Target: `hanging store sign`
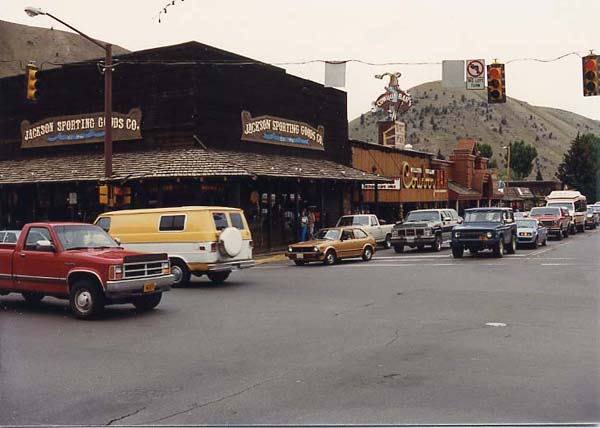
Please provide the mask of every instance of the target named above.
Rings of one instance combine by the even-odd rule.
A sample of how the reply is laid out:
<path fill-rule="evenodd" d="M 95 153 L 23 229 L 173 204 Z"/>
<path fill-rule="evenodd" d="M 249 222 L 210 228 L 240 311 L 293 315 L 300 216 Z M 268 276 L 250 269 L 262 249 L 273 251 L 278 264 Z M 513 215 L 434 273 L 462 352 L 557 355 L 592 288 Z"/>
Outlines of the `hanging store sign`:
<path fill-rule="evenodd" d="M 373 104 L 373 111 L 383 111 L 387 113 L 390 119 L 395 121 L 398 114 L 406 112 L 411 108 L 413 103 L 411 95 L 401 90 L 399 86 L 398 80 L 401 75 L 399 72 L 391 73 L 388 72 L 376 75 L 374 76 L 378 79 L 390 78 L 388 84 L 385 88 L 386 92 L 380 95 Z"/>
<path fill-rule="evenodd" d="M 104 141 L 104 112 L 48 118 L 32 124 L 28 121 L 21 122 L 21 133 L 22 137 L 21 148 L 49 147 L 58 146 L 80 144 L 96 143 Z M 140 108 L 134 108 L 126 114 L 112 112 L 112 141 L 141 139 L 141 122 L 142 116 Z"/>
<path fill-rule="evenodd" d="M 304 148 L 315 150 L 324 150 L 324 128 L 322 125 L 315 128 L 305 123 L 266 115 L 252 118 L 250 112 L 243 110 L 241 114 L 242 128 L 241 140 L 262 143 Z"/>

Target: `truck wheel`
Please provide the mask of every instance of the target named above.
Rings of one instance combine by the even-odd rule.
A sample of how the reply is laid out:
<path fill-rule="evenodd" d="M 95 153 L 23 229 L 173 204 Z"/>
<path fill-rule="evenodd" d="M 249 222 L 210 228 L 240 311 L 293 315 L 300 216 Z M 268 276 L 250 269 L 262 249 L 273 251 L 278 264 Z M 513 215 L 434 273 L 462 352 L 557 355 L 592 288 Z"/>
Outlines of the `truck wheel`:
<path fill-rule="evenodd" d="M 516 252 L 517 243 L 516 240 L 516 236 L 513 234 L 511 237 L 511 241 L 508 248 L 507 249 L 507 253 L 510 254 L 515 254 Z"/>
<path fill-rule="evenodd" d="M 501 236 L 498 243 L 495 247 L 493 251 L 494 256 L 499 258 L 503 257 L 504 253 L 504 238 Z"/>
<path fill-rule="evenodd" d="M 184 286 L 188 284 L 190 280 L 191 274 L 186 264 L 182 261 L 174 258 L 171 262 L 171 273 L 173 276 L 174 281 L 172 285 L 173 288 Z"/>
<path fill-rule="evenodd" d="M 397 253 L 403 253 L 404 251 L 404 245 L 395 245 L 394 247 L 394 251 Z"/>
<path fill-rule="evenodd" d="M 391 238 L 391 234 L 387 234 L 384 241 L 383 246 L 386 249 L 390 249 L 392 246 Z"/>
<path fill-rule="evenodd" d="M 462 246 L 452 246 L 452 253 L 454 258 L 462 258 L 464 253 L 464 247 Z"/>
<path fill-rule="evenodd" d="M 367 246 L 363 251 L 362 256 L 362 260 L 365 261 L 369 261 L 372 259 L 373 253 L 372 248 L 369 246 Z"/>
<path fill-rule="evenodd" d="M 135 307 L 138 311 L 147 311 L 152 309 L 156 307 L 160 303 L 162 296 L 162 292 L 156 293 L 148 295 L 137 297 L 132 302 Z"/>
<path fill-rule="evenodd" d="M 210 281 L 214 284 L 221 284 L 225 282 L 225 281 L 229 276 L 231 272 L 232 271 L 224 271 L 220 272 L 216 272 L 208 273 L 207 275 Z"/>
<path fill-rule="evenodd" d="M 324 261 L 323 261 L 325 265 L 332 265 L 336 262 L 337 258 L 335 252 L 332 250 L 328 250 L 326 254 L 325 255 Z"/>
<path fill-rule="evenodd" d="M 437 252 L 440 252 L 442 249 L 443 244 L 443 240 L 441 235 L 437 235 L 436 238 L 435 242 L 432 246 L 432 249 Z"/>
<path fill-rule="evenodd" d="M 33 305 L 38 305 L 44 297 L 44 295 L 40 293 L 30 292 L 23 292 L 22 295 L 24 299 L 28 304 Z"/>
<path fill-rule="evenodd" d="M 91 319 L 97 317 L 103 312 L 105 302 L 103 293 L 100 286 L 97 285 L 88 280 L 80 280 L 74 284 L 70 291 L 69 301 L 71 309 L 76 317 L 82 319 Z"/>

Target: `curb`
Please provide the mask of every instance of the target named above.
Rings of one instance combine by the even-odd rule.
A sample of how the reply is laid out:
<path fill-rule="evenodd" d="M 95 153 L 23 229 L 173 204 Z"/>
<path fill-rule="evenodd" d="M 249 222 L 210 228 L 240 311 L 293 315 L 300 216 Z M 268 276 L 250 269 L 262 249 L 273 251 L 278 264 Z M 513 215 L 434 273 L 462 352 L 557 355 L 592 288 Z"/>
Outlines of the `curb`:
<path fill-rule="evenodd" d="M 279 253 L 277 254 L 268 255 L 256 258 L 255 259 L 256 266 L 257 265 L 275 262 L 287 260 L 287 258 L 284 253 Z"/>

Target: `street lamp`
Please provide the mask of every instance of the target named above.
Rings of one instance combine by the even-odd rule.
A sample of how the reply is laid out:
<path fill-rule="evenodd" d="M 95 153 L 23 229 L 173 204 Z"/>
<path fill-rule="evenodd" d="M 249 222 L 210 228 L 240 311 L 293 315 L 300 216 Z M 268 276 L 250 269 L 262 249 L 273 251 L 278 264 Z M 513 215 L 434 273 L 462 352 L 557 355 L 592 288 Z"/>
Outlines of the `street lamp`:
<path fill-rule="evenodd" d="M 105 169 L 105 179 L 109 179 L 112 175 L 112 45 L 100 43 L 63 21 L 49 13 L 39 8 L 31 7 L 26 7 L 25 11 L 28 16 L 33 17 L 40 15 L 45 15 L 59 22 L 101 48 L 105 50 L 104 83 L 104 102 L 105 106 L 104 115 L 104 147 Z"/>

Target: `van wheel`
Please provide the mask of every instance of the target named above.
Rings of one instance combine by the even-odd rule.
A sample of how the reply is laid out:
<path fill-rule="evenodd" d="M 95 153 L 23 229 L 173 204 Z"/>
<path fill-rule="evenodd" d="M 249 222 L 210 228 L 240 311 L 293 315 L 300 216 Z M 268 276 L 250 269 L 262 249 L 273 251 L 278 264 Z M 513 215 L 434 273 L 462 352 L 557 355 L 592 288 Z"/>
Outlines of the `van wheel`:
<path fill-rule="evenodd" d="M 70 291 L 69 301 L 71 309 L 76 317 L 82 319 L 91 319 L 97 317 L 103 312 L 105 302 L 103 293 L 100 287 L 88 280 L 80 280 L 74 284 Z"/>
<path fill-rule="evenodd" d="M 225 271 L 223 272 L 219 272 L 207 273 L 207 275 L 210 281 L 214 284 L 221 284 L 225 282 L 225 281 L 229 276 L 231 272 L 229 271 Z"/>
<path fill-rule="evenodd" d="M 187 285 L 190 280 L 191 274 L 186 264 L 182 261 L 174 258 L 171 262 L 171 273 L 173 276 L 174 281 L 172 285 L 174 288 Z"/>
<path fill-rule="evenodd" d="M 162 296 L 162 292 L 156 293 L 150 295 L 140 296 L 135 298 L 132 302 L 136 309 L 140 311 L 147 311 L 152 309 L 156 307 L 160 303 Z"/>
<path fill-rule="evenodd" d="M 30 292 L 23 292 L 22 295 L 24 299 L 28 304 L 33 305 L 38 305 L 44 297 L 44 295 L 40 293 Z"/>

